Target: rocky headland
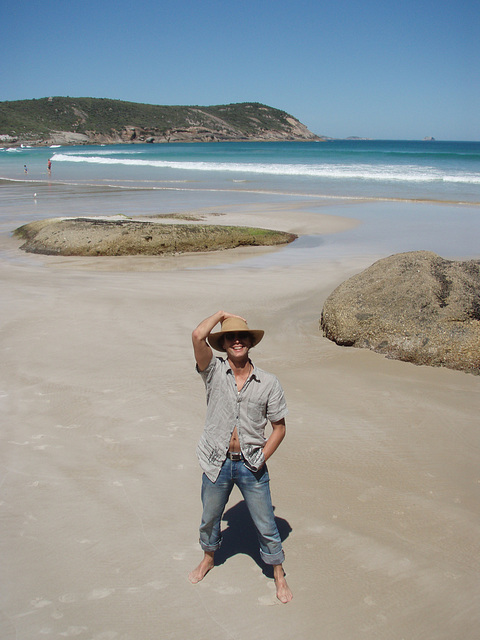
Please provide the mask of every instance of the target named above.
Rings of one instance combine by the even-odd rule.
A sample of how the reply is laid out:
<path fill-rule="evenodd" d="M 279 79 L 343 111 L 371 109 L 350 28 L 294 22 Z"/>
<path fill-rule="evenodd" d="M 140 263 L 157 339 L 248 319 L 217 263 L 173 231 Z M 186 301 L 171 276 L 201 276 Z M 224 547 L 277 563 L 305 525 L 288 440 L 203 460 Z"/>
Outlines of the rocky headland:
<path fill-rule="evenodd" d="M 245 103 L 208 106 L 168 106 L 141 104 L 117 100 L 89 98 L 50 97 L 36 100 L 24 100 L 0 102 L 0 141 L 2 145 L 11 146 L 20 144 L 41 145 L 144 143 L 240 141 L 289 141 L 322 140 L 296 118 L 286 112 L 258 103 Z"/>
<path fill-rule="evenodd" d="M 321 327 L 326 337 L 340 345 L 367 348 L 393 358 L 421 365 L 442 366 L 480 375 L 480 260 L 458 261 L 446 260 L 432 252 L 418 251 L 394 255 L 378 261 L 366 270 L 344 282 L 329 296 L 324 305 L 321 318 Z"/>

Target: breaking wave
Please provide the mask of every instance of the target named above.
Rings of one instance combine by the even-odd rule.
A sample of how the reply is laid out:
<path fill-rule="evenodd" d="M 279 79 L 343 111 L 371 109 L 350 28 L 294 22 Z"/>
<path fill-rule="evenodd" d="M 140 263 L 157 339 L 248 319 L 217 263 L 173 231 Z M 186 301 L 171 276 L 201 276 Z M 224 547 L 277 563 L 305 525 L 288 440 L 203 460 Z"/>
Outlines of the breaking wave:
<path fill-rule="evenodd" d="M 339 163 L 292 164 L 278 163 L 255 163 L 192 161 L 181 161 L 138 158 L 134 157 L 122 158 L 99 154 L 93 155 L 56 153 L 52 158 L 56 163 L 60 162 L 138 167 L 148 167 L 178 171 L 201 172 L 227 172 L 239 174 L 307 177 L 329 179 L 386 182 L 404 182 L 427 183 L 438 182 L 471 184 L 480 185 L 480 174 L 461 171 L 443 170 L 437 167 L 412 165 Z"/>

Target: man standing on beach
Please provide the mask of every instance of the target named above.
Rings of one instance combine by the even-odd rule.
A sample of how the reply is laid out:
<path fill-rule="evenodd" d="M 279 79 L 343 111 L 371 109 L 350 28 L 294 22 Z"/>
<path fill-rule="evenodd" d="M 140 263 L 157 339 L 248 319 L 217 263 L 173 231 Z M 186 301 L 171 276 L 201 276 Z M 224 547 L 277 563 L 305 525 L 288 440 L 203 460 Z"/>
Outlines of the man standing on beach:
<path fill-rule="evenodd" d="M 257 531 L 262 561 L 273 567 L 277 598 L 284 604 L 292 599 L 283 568 L 284 554 L 272 506 L 266 461 L 276 450 L 285 436 L 287 408 L 282 387 L 275 376 L 254 366 L 249 357 L 249 350 L 263 338 L 263 330 L 250 330 L 245 319 L 230 313 L 219 311 L 201 322 L 192 333 L 192 338 L 197 368 L 206 386 L 207 412 L 205 427 L 197 448 L 197 453 L 202 471 L 202 494 L 203 512 L 200 530 L 200 544 L 204 552 L 204 557 L 196 569 L 189 574 L 189 580 L 196 585 L 214 566 L 214 554 L 221 544 L 221 519 L 232 488 L 236 483 L 242 493 Z M 268 420 L 272 426 L 272 432 L 267 440 L 264 434 Z M 226 353 L 227 358 L 215 357 L 211 348 Z M 215 334 L 211 331 L 221 322 L 221 330 Z"/>

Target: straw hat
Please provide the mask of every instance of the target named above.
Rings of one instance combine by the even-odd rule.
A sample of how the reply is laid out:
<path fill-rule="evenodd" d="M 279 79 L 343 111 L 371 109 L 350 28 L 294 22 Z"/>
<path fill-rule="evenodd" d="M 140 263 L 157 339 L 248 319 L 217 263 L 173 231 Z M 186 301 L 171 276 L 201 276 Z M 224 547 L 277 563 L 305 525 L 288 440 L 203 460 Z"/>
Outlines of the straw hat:
<path fill-rule="evenodd" d="M 220 332 L 212 333 L 208 336 L 208 341 L 211 347 L 216 350 L 225 352 L 223 345 L 223 337 L 225 333 L 234 332 L 248 332 L 252 338 L 252 347 L 258 344 L 264 336 L 264 330 L 255 330 L 249 329 L 248 325 L 243 319 L 236 317 L 227 317 L 222 323 Z"/>

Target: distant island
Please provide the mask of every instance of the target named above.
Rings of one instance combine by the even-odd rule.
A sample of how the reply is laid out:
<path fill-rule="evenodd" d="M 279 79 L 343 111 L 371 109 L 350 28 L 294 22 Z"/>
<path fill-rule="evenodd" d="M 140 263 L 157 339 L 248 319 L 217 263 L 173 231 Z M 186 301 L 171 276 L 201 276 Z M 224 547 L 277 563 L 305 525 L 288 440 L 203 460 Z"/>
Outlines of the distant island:
<path fill-rule="evenodd" d="M 48 97 L 48 98 L 0 102 L 0 144 L 7 146 L 26 144 L 40 146 L 45 145 L 139 143 L 241 141 L 317 141 L 325 139 L 313 133 L 295 117 L 283 111 L 258 103 L 243 103 L 212 106 L 167 106 L 143 104 L 110 99 L 92 98 Z"/>

